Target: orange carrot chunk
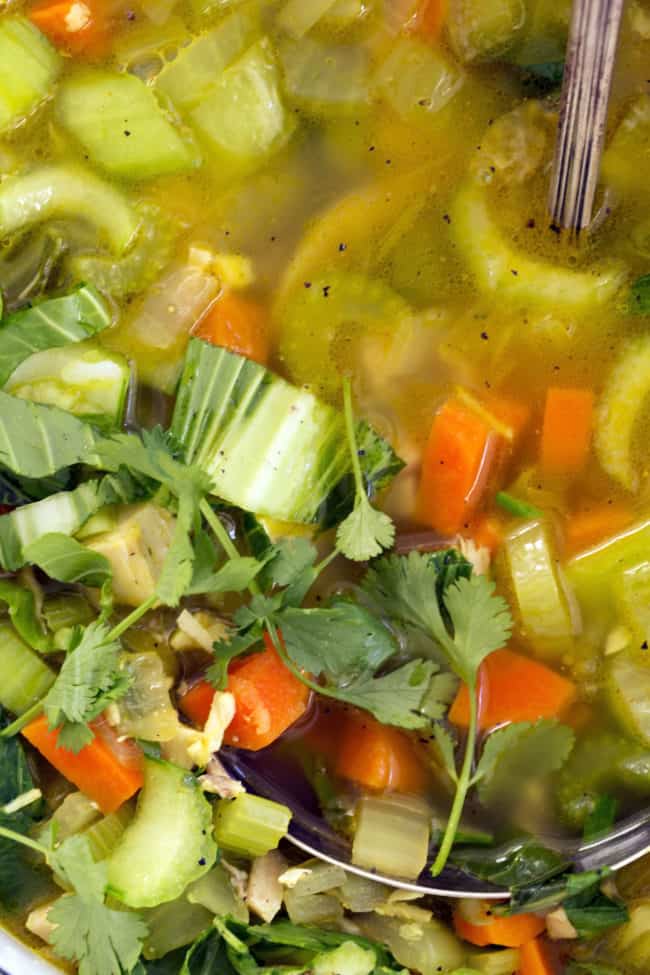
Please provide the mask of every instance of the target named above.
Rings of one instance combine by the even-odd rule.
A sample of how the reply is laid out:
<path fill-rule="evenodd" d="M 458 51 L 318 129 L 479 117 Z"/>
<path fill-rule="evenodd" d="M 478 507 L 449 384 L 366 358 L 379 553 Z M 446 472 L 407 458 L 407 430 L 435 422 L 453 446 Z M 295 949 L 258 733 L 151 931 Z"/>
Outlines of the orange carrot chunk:
<path fill-rule="evenodd" d="M 445 403 L 435 417 L 423 458 L 418 504 L 419 518 L 443 535 L 456 534 L 469 519 L 480 501 L 485 480 L 496 457 L 497 436 L 485 420 L 469 407 L 453 398 Z"/>
<path fill-rule="evenodd" d="M 634 514 L 628 506 L 622 503 L 604 503 L 594 505 L 572 513 L 567 518 L 565 529 L 565 545 L 567 554 L 572 555 L 596 544 L 626 529 L 634 520 Z"/>
<path fill-rule="evenodd" d="M 350 780 L 367 789 L 419 794 L 425 791 L 427 783 L 426 772 L 412 741 L 404 732 L 394 727 L 380 724 L 374 717 L 363 712 L 350 712 L 344 719 L 335 771 L 340 777 Z"/>
<path fill-rule="evenodd" d="M 178 707 L 187 718 L 194 724 L 200 727 L 204 727 L 208 719 L 215 692 L 214 688 L 205 680 L 199 679 L 186 691 L 178 696 Z"/>
<path fill-rule="evenodd" d="M 553 387 L 548 389 L 543 422 L 541 445 L 541 461 L 544 472 L 548 474 L 577 474 L 584 468 L 590 452 L 594 403 L 594 394 L 591 390 Z"/>
<path fill-rule="evenodd" d="M 466 920 L 458 909 L 454 910 L 453 919 L 455 931 L 463 940 L 480 947 L 491 945 L 513 948 L 518 948 L 534 939 L 545 930 L 545 920 L 533 914 L 522 914 L 501 917 L 490 913 L 487 907 L 485 923 L 474 924 Z"/>
<path fill-rule="evenodd" d="M 420 5 L 419 14 L 417 21 L 417 33 L 428 41 L 434 41 L 438 39 L 441 33 L 444 22 L 447 12 L 448 0 L 424 0 Z"/>
<path fill-rule="evenodd" d="M 26 726 L 22 732 L 27 739 L 48 761 L 58 771 L 82 792 L 96 803 L 105 815 L 116 810 L 139 790 L 144 782 L 141 768 L 134 768 L 132 762 L 125 764 L 99 734 L 76 754 L 66 749 L 58 747 L 58 730 L 50 731 L 46 716 L 41 716 Z"/>
<path fill-rule="evenodd" d="M 98 58 L 107 54 L 110 48 L 110 37 L 105 12 L 99 0 L 46 0 L 31 8 L 28 15 L 33 24 L 39 28 L 52 42 L 56 47 L 63 48 L 74 55 Z"/>
<path fill-rule="evenodd" d="M 551 959 L 548 948 L 544 941 L 539 937 L 534 940 L 527 942 L 520 946 L 519 959 L 519 975 L 555 975 L 556 969 Z"/>
<path fill-rule="evenodd" d="M 572 682 L 541 663 L 507 649 L 501 649 L 488 656 L 482 665 L 479 678 L 479 728 L 486 729 L 505 722 L 533 721 L 543 718 L 556 717 L 568 709 L 575 699 L 576 689 Z M 467 727 L 469 722 L 469 694 L 466 686 L 462 684 L 449 712 L 449 720 L 458 726 Z"/>
<path fill-rule="evenodd" d="M 223 346 L 231 351 L 266 365 L 269 355 L 268 332 L 268 315 L 263 305 L 231 291 L 226 291 L 218 299 L 199 323 L 195 331 L 196 335 L 216 345 Z"/>

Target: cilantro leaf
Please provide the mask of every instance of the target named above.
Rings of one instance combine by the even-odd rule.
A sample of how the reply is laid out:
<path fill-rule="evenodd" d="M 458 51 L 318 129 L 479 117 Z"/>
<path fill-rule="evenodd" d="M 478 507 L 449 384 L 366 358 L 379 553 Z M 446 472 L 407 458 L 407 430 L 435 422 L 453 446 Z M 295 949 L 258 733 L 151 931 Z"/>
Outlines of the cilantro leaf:
<path fill-rule="evenodd" d="M 118 660 L 121 647 L 118 641 L 109 639 L 109 628 L 102 623 L 95 622 L 88 625 L 77 638 L 77 642 L 68 653 L 56 680 L 44 700 L 44 710 L 51 728 L 61 728 L 59 742 L 60 746 L 76 752 L 93 739 L 93 732 L 86 726 L 101 713 L 110 702 L 118 699 L 125 694 L 130 684 L 129 676 L 118 668 Z"/>
<path fill-rule="evenodd" d="M 418 660 L 407 663 L 383 676 L 375 676 L 371 673 L 363 673 L 345 685 L 336 688 L 336 698 L 372 713 L 379 722 L 409 729 L 421 728 L 429 723 L 428 717 L 420 713 L 423 698 L 428 688 L 434 666 L 431 662 Z"/>
<path fill-rule="evenodd" d="M 337 549 L 349 559 L 356 561 L 365 561 L 379 555 L 383 549 L 392 547 L 396 528 L 388 515 L 373 508 L 367 495 L 359 458 L 359 451 L 353 414 L 351 384 L 348 377 L 343 382 L 345 423 L 355 485 L 355 500 L 353 510 L 337 528 Z"/>
<path fill-rule="evenodd" d="M 535 723 L 527 722 L 514 723 L 496 731 L 488 736 L 473 782 L 478 784 L 478 792 L 481 802 L 488 808 L 510 803 L 532 778 L 542 777 L 559 768 L 564 764 L 573 746 L 575 737 L 571 729 L 553 720 L 540 720 Z"/>
<path fill-rule="evenodd" d="M 455 743 L 449 731 L 441 725 L 436 723 L 433 727 L 433 734 L 443 762 L 443 765 L 453 782 L 457 782 L 457 775 L 455 757 Z"/>
<path fill-rule="evenodd" d="M 242 654 L 246 653 L 262 640 L 263 631 L 261 625 L 256 625 L 244 633 L 236 634 L 228 641 L 219 641 L 214 643 L 214 663 L 207 669 L 206 678 L 216 690 L 225 690 L 227 685 L 228 667 L 231 661 Z"/>
<path fill-rule="evenodd" d="M 393 620 L 421 629 L 438 643 L 446 647 L 450 639 L 441 614 L 438 599 L 439 569 L 435 561 L 427 554 L 414 551 L 405 556 L 387 555 L 376 561 L 366 574 L 361 584 L 364 592 L 377 612 Z"/>
<path fill-rule="evenodd" d="M 186 593 L 191 583 L 193 573 L 194 551 L 191 539 L 191 533 L 198 508 L 198 500 L 191 491 L 182 490 L 180 494 L 174 530 L 170 546 L 166 554 L 156 587 L 156 593 L 160 601 L 166 606 L 175 607 Z"/>
<path fill-rule="evenodd" d="M 308 539 L 300 536 L 282 538 L 272 546 L 269 552 L 270 557 L 264 571 L 262 583 L 266 589 L 273 586 L 286 587 L 291 586 L 303 573 L 314 565 L 317 555 L 316 546 Z"/>
<path fill-rule="evenodd" d="M 209 593 L 240 592 L 247 588 L 262 570 L 266 561 L 272 557 L 270 553 L 263 559 L 241 556 L 227 560 L 221 567 L 215 570 L 218 559 L 216 548 L 208 533 L 199 533 L 195 541 L 193 571 L 191 581 L 186 591 L 186 595 L 196 595 Z"/>
<path fill-rule="evenodd" d="M 436 721 L 443 718 L 458 689 L 458 678 L 450 672 L 440 672 L 433 675 L 422 703 L 422 710 L 430 719 Z"/>
<path fill-rule="evenodd" d="M 468 578 L 460 578 L 445 591 L 444 604 L 451 618 L 454 633 L 452 642 L 447 645 L 451 664 L 456 673 L 470 685 L 474 683 L 480 665 L 489 654 L 505 645 L 510 637 L 512 621 L 506 601 L 500 596 L 495 595 L 495 584 L 483 576 L 475 575 Z"/>
<path fill-rule="evenodd" d="M 106 557 L 85 547 L 75 539 L 62 533 L 53 532 L 44 534 L 23 549 L 27 563 L 37 566 L 51 578 L 61 582 L 72 583 L 79 583 L 86 586 L 101 587 L 113 577 L 111 567 Z"/>
<path fill-rule="evenodd" d="M 48 913 L 48 918 L 55 926 L 50 939 L 54 950 L 59 957 L 77 963 L 79 967 L 79 975 L 121 975 L 134 969 L 142 950 L 142 945 L 148 931 L 140 916 L 130 911 L 112 910 L 105 905 L 104 898 L 107 880 L 107 866 L 103 863 L 95 863 L 87 840 L 81 836 L 74 836 L 64 842 L 59 849 L 50 854 L 49 861 L 54 871 L 63 877 L 74 893 L 64 895 L 54 903 Z"/>

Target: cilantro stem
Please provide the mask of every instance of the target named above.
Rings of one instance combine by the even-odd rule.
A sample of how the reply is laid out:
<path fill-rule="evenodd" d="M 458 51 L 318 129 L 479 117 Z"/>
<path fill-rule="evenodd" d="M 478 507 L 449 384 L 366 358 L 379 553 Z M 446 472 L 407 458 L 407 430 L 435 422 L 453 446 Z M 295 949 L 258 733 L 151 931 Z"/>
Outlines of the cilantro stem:
<path fill-rule="evenodd" d="M 19 733 L 25 726 L 40 715 L 43 709 L 44 699 L 38 701 L 10 724 L 0 731 L 0 737 L 12 737 Z"/>
<path fill-rule="evenodd" d="M 157 601 L 157 596 L 155 593 L 137 607 L 114 627 L 111 629 L 104 642 L 108 643 L 118 639 L 133 625 L 152 608 L 154 607 Z"/>
<path fill-rule="evenodd" d="M 352 399 L 352 392 L 351 381 L 349 377 L 344 377 L 343 382 L 344 414 L 346 431 L 350 453 L 352 468 L 354 476 L 357 496 L 366 498 L 366 491 L 359 459 L 354 420 L 354 415 Z"/>
<path fill-rule="evenodd" d="M 4 827 L 0 827 L 0 836 L 25 846 L 39 853 L 48 861 L 49 857 L 49 851 L 39 843 L 24 835 Z"/>
<path fill-rule="evenodd" d="M 215 513 L 206 499 L 203 499 L 200 503 L 200 511 L 229 559 L 233 560 L 239 558 L 239 552 L 229 535 L 220 518 Z M 260 588 L 254 579 L 248 586 L 249 591 L 252 595 L 256 595 L 260 594 Z"/>
<path fill-rule="evenodd" d="M 338 695 L 334 692 L 330 691 L 327 687 L 318 683 L 307 676 L 296 666 L 287 653 L 281 639 L 277 628 L 274 621 L 269 617 L 264 617 L 264 624 L 271 638 L 274 648 L 283 662 L 295 677 L 316 693 L 321 695 L 330 697 L 338 700 Z"/>
<path fill-rule="evenodd" d="M 443 837 L 435 860 L 431 868 L 431 874 L 435 877 L 441 872 L 445 865 L 451 851 L 456 833 L 458 829 L 465 801 L 470 785 L 477 731 L 478 714 L 477 690 L 475 681 L 469 687 L 470 710 L 468 732 L 462 768 L 458 779 L 454 799 Z"/>

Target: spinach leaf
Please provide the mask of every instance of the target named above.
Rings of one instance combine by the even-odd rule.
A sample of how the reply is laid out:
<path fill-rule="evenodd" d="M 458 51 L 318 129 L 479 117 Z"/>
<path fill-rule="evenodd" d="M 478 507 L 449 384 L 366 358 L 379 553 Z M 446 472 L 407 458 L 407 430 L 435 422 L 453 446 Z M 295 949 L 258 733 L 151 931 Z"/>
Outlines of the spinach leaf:
<path fill-rule="evenodd" d="M 622 901 L 614 900 L 603 893 L 600 886 L 603 877 L 607 875 L 607 871 L 594 871 L 591 875 L 587 873 L 569 875 L 567 882 L 567 896 L 561 901 L 569 919 L 581 938 L 592 937 L 613 926 L 619 925 L 630 919 L 626 906 Z"/>

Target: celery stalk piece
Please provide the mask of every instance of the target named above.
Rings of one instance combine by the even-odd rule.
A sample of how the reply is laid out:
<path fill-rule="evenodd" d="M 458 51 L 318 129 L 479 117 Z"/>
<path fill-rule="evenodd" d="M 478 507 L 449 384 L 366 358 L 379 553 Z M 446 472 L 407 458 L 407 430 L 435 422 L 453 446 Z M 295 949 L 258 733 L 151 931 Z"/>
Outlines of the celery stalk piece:
<path fill-rule="evenodd" d="M 626 650 L 616 654 L 607 662 L 606 673 L 606 691 L 612 710 L 623 730 L 650 747 L 650 661 L 640 653 L 633 653 Z"/>
<path fill-rule="evenodd" d="M 186 47 L 180 50 L 176 58 L 164 66 L 156 78 L 154 84 L 157 91 L 169 99 L 181 113 L 188 111 L 200 104 L 209 94 L 224 70 L 240 57 L 259 35 L 258 18 L 248 10 L 238 10 L 223 20 L 214 28 L 198 36 Z"/>
<path fill-rule="evenodd" d="M 647 200 L 649 196 L 646 165 L 650 160 L 650 95 L 644 94 L 635 100 L 619 125 L 603 157 L 602 164 L 602 178 L 622 195 L 636 200 L 640 197 Z"/>
<path fill-rule="evenodd" d="M 571 558 L 565 565 L 565 571 L 569 582 L 576 594 L 586 617 L 592 614 L 602 614 L 608 607 L 612 608 L 613 596 L 617 595 L 616 580 L 621 571 L 647 562 L 650 549 L 650 520 L 646 520 L 637 523 L 624 531 Z"/>
<path fill-rule="evenodd" d="M 426 803 L 414 797 L 393 795 L 384 797 L 364 797 L 359 800 L 355 811 L 356 825 L 352 851 L 352 861 L 355 865 L 389 875 L 415 880 L 426 866 L 430 837 L 431 811 Z"/>
<path fill-rule="evenodd" d="M 282 838 L 286 835 L 291 817 L 291 812 L 289 808 L 274 801 L 250 794 L 244 793 L 231 800 L 221 800 L 216 803 L 214 814 L 214 836 L 219 845 L 233 852 L 252 857 L 261 856 L 276 848 Z"/>
<path fill-rule="evenodd" d="M 62 61 L 60 57 L 42 33 L 26 19 L 21 17 L 5 17 L 0 22 L 0 133 L 23 119 L 49 95 L 59 73 Z"/>
<path fill-rule="evenodd" d="M 514 595 L 520 625 L 524 635 L 539 654 L 553 658 L 561 656 L 572 646 L 573 638 L 578 628 L 569 588 L 558 564 L 549 527 L 540 521 L 530 521 L 514 530 L 505 540 L 504 555 L 509 585 Z"/>
<path fill-rule="evenodd" d="M 131 180 L 139 180 L 182 172 L 195 168 L 201 163 L 196 147 L 173 124 L 159 104 L 152 89 L 133 74 L 119 74 L 96 70 L 82 72 L 67 79 L 61 84 L 56 100 L 56 116 L 70 134 L 79 141 L 92 161 L 112 175 Z"/>
<path fill-rule="evenodd" d="M 0 236 L 10 236 L 43 221 L 62 218 L 77 218 L 94 225 L 101 239 L 105 241 L 115 253 L 123 253 L 135 235 L 139 222 L 136 212 L 131 208 L 120 191 L 81 167 L 53 164 L 43 166 L 8 179 L 0 185 Z"/>
<path fill-rule="evenodd" d="M 414 930 L 402 918 L 382 916 L 376 913 L 369 913 L 354 919 L 364 935 L 387 946 L 399 964 L 413 971 L 451 975 L 467 961 L 467 946 L 462 944 L 446 924 L 435 918 L 417 923 L 418 938 L 410 937 Z"/>
<path fill-rule="evenodd" d="M 629 491 L 638 491 L 640 484 L 639 465 L 633 456 L 634 436 L 650 396 L 650 335 L 643 335 L 637 339 L 626 343 L 622 354 L 609 376 L 599 403 L 596 418 L 595 447 L 600 462 L 607 473 Z"/>
<path fill-rule="evenodd" d="M 58 630 L 80 625 L 85 626 L 91 622 L 96 615 L 87 599 L 79 593 L 64 593 L 50 596 L 46 598 L 42 610 L 42 614 L 48 628 L 55 634 Z"/>
<path fill-rule="evenodd" d="M 268 41 L 262 38 L 231 66 L 226 69 L 207 95 L 189 114 L 188 119 L 204 141 L 212 161 L 215 175 L 221 180 L 228 180 L 260 166 L 268 156 L 282 148 L 288 141 L 296 126 L 296 121 L 286 111 L 281 98 L 279 73 Z"/>
<path fill-rule="evenodd" d="M 368 107 L 370 90 L 369 61 L 367 52 L 360 47 L 350 44 L 333 44 L 307 37 L 299 41 L 285 40 L 279 46 L 279 58 L 283 69 L 285 90 L 290 100 L 306 112 L 318 116 L 331 114 L 358 113 Z"/>
<path fill-rule="evenodd" d="M 44 696 L 54 682 L 56 675 L 18 635 L 9 622 L 1 622 L 0 627 L 0 673 L 3 677 L 0 681 L 0 705 L 14 714 L 21 715 Z"/>
<path fill-rule="evenodd" d="M 468 62 L 493 59 L 501 55 L 515 44 L 526 22 L 527 10 L 523 0 L 451 0 L 447 20 L 447 26 L 452 47 L 457 56 L 463 61 Z"/>
<path fill-rule="evenodd" d="M 188 946 L 208 930 L 212 924 L 213 916 L 209 911 L 200 905 L 189 902 L 185 895 L 174 900 L 140 912 L 149 932 L 143 947 L 143 955 L 145 959 L 150 960 L 162 958 L 170 952 L 182 947 Z"/>
<path fill-rule="evenodd" d="M 224 866 L 220 863 L 214 866 L 210 872 L 190 886 L 184 895 L 190 903 L 202 906 L 214 916 L 231 916 L 236 920 L 243 923 L 248 923 L 249 917 L 249 911 L 244 901 L 234 888 L 232 878 Z"/>
<path fill-rule="evenodd" d="M 405 37 L 398 41 L 377 72 L 376 81 L 383 98 L 403 118 L 427 123 L 430 116 L 445 107 L 459 91 L 464 82 L 463 72 L 440 49 L 412 38 Z"/>
<path fill-rule="evenodd" d="M 650 641 L 650 561 L 645 561 L 635 565 L 625 568 L 617 574 L 613 586 L 622 623 L 630 632 L 630 642 L 640 647 L 646 642 Z"/>
<path fill-rule="evenodd" d="M 113 813 L 102 817 L 84 830 L 84 836 L 88 840 L 92 856 L 97 861 L 104 860 L 111 855 L 134 816 L 134 807 L 132 803 L 126 803 Z"/>
<path fill-rule="evenodd" d="M 277 18 L 277 22 L 280 27 L 297 39 L 302 39 L 335 4 L 336 0 L 286 0 Z"/>
<path fill-rule="evenodd" d="M 85 342 L 38 352 L 26 359 L 10 376 L 4 388 L 13 395 L 36 402 L 58 407 L 92 422 L 98 426 L 116 427 L 122 424 L 131 374 L 129 364 L 123 356 L 109 352 L 94 342 Z"/>

